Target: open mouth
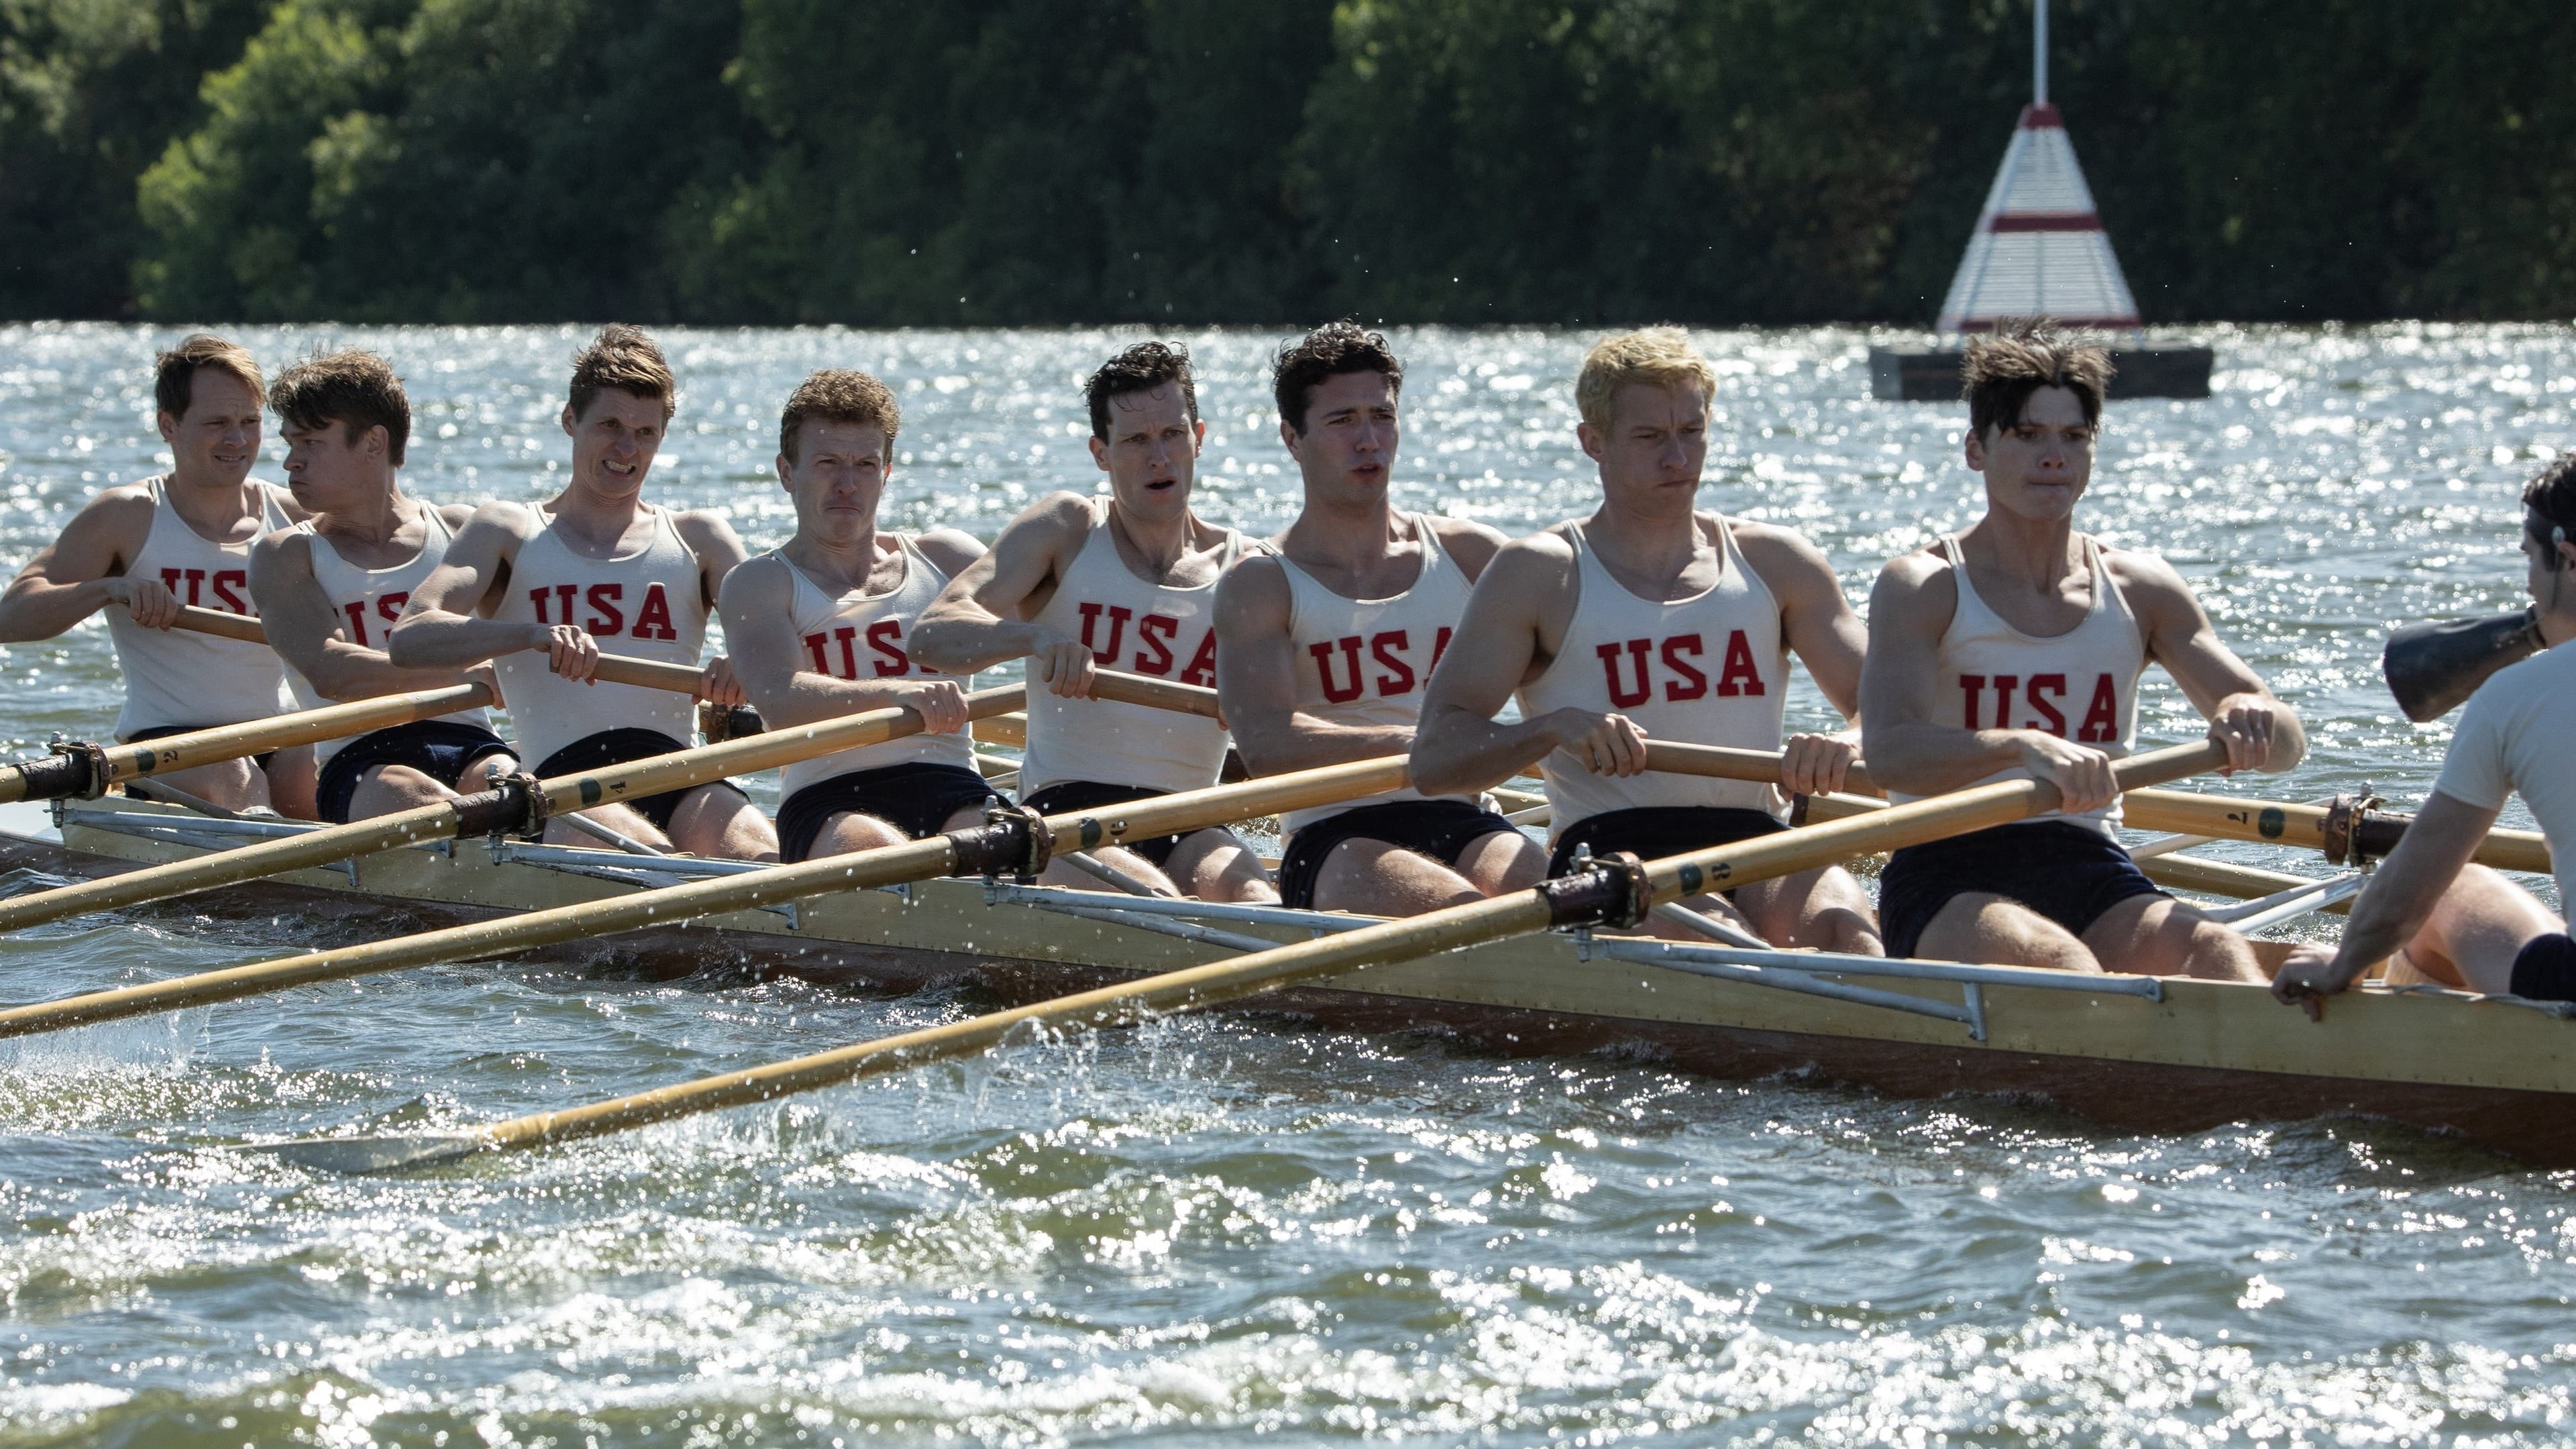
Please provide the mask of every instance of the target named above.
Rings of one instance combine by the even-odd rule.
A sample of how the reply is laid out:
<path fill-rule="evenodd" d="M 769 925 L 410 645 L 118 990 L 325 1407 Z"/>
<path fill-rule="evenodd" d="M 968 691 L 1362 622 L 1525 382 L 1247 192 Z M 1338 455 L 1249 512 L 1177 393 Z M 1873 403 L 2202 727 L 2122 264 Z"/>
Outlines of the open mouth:
<path fill-rule="evenodd" d="M 1167 491 L 1177 486 L 1177 480 L 1172 478 L 1163 478 L 1148 481 L 1145 486 L 1148 491 L 1158 492 Z"/>

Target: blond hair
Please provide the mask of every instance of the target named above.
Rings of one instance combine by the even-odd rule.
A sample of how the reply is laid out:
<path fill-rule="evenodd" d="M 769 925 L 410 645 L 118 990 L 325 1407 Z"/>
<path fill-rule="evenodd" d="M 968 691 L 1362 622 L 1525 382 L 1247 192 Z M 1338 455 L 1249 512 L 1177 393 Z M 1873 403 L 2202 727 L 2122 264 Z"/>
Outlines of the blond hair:
<path fill-rule="evenodd" d="M 809 419 L 855 426 L 876 426 L 884 432 L 889 452 L 900 427 L 900 408 L 894 393 L 882 381 L 860 370 L 832 369 L 811 373 L 791 395 L 781 416 L 779 452 L 793 464 L 801 462 L 798 449 L 800 427 Z"/>
<path fill-rule="evenodd" d="M 1601 338 L 1586 354 L 1576 383 L 1576 402 L 1583 421 L 1599 432 L 1611 426 L 1614 403 L 1620 389 L 1631 384 L 1646 384 L 1674 391 L 1687 383 L 1697 385 L 1704 399 L 1714 398 L 1717 371 L 1679 326 L 1657 326 Z"/>
<path fill-rule="evenodd" d="M 266 389 L 260 368 L 248 349 L 223 337 L 203 332 L 188 335 L 172 348 L 157 354 L 155 366 L 156 409 L 175 418 L 183 418 L 193 401 L 193 383 L 196 372 L 206 367 L 233 376 L 258 396 Z"/>

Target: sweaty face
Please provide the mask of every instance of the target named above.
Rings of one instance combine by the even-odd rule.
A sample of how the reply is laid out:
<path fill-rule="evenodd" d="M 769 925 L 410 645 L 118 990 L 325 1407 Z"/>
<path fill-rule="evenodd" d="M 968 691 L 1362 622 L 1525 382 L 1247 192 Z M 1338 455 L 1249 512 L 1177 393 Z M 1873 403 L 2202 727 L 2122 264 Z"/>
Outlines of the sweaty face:
<path fill-rule="evenodd" d="M 370 427 L 352 443 L 343 424 L 327 419 L 317 428 L 304 428 L 289 424 L 283 432 L 288 447 L 284 466 L 291 491 L 305 508 L 322 513 L 343 511 L 384 488 L 382 429 Z"/>
<path fill-rule="evenodd" d="M 1399 445 L 1398 387 L 1386 374 L 1366 371 L 1329 376 L 1309 393 L 1304 433 L 1283 425 L 1283 438 L 1298 461 L 1309 491 L 1326 490 L 1336 495 L 1370 495 L 1384 492 Z"/>
<path fill-rule="evenodd" d="M 782 455 L 777 461 L 780 476 L 796 506 L 800 529 L 813 537 L 844 538 L 871 527 L 889 475 L 890 440 L 881 427 L 809 418 L 799 425 L 795 458 Z"/>
<path fill-rule="evenodd" d="M 1586 451 L 1598 462 L 1606 496 L 1622 506 L 1650 512 L 1689 512 L 1700 482 L 1707 451 L 1708 399 L 1695 384 L 1671 388 L 1649 383 L 1631 383 L 1616 391 L 1607 430 L 1596 432 L 1587 425 L 1580 431 Z"/>
<path fill-rule="evenodd" d="M 2085 420 L 2080 401 L 2070 389 L 2050 387 L 2037 390 L 2027 399 L 2018 423 L 1995 425 L 1982 434 L 1970 433 L 1965 444 L 1967 467 L 1983 473 L 1990 505 L 2031 519 L 2067 518 L 2089 482 L 2097 430 Z"/>
<path fill-rule="evenodd" d="M 631 497 L 639 492 L 668 426 L 662 399 L 642 397 L 616 388 L 603 389 L 578 417 L 567 406 L 562 425 L 574 441 L 573 482 L 609 497 Z"/>
<path fill-rule="evenodd" d="M 1160 517 L 1186 509 L 1205 426 L 1193 420 L 1177 384 L 1166 382 L 1149 390 L 1116 395 L 1108 400 L 1108 436 L 1091 442 L 1092 456 L 1109 478 L 1121 506 L 1143 516 Z"/>
<path fill-rule="evenodd" d="M 241 379 L 212 367 L 199 367 L 193 374 L 190 403 L 184 415 L 158 414 L 159 432 L 172 449 L 176 470 L 184 477 L 210 484 L 239 485 L 248 475 L 259 453 L 262 430 L 262 399 Z"/>

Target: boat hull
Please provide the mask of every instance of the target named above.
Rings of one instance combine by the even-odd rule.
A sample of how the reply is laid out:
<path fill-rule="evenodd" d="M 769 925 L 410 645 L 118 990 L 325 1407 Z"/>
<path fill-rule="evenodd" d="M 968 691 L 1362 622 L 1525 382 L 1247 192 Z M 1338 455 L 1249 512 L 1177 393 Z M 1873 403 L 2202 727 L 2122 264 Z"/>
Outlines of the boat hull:
<path fill-rule="evenodd" d="M 2122 1131 L 2178 1132 L 2340 1114 L 2380 1117 L 2442 1132 L 2541 1166 L 2576 1166 L 2576 1025 L 2537 1008 L 2446 993 L 2359 992 L 2334 1001 L 2321 1025 L 2277 1005 L 2259 986 L 2168 982 L 2162 999 L 2005 985 L 1983 987 L 1984 1041 L 1955 1022 L 1585 955 L 1563 935 L 1510 941 L 1354 974 L 1331 986 L 1287 990 L 1236 1006 L 1361 1031 L 1439 1032 L 1479 1049 L 1514 1055 L 1608 1053 L 1726 1079 L 1786 1077 L 1842 1083 L 1910 1098 L 1988 1092 L 2048 1104 Z M 534 954 L 529 959 L 663 979 L 706 973 L 791 975 L 850 990 L 905 991 L 965 981 L 1014 1003 L 1217 959 L 1225 951 L 1122 925 L 987 902 L 976 881 L 928 881 L 907 893 L 849 892 L 805 902 L 793 916 L 758 910 Z M 622 894 L 633 887 L 493 858 L 477 842 L 445 854 L 414 848 L 358 862 L 356 881 L 322 870 L 192 898 L 184 908 L 221 916 L 282 915 L 359 919 L 388 934 Z M 0 866 L 87 877 L 196 853 L 183 845 L 84 828 L 76 807 L 60 834 L 30 825 L 41 813 L 0 809 Z M 1931 1001 L 1956 1001 L 1956 985 L 1900 980 L 1872 984 Z M 1285 942 L 1304 935 L 1290 927 L 1229 927 Z"/>

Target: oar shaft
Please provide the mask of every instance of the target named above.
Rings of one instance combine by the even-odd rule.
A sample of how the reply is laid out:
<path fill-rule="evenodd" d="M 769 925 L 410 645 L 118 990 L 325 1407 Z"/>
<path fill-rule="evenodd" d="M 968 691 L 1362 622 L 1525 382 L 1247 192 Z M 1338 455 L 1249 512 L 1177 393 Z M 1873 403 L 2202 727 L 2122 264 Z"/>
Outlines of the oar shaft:
<path fill-rule="evenodd" d="M 418 843 L 508 827 L 492 822 L 498 796 L 484 794 L 67 886 L 0 900 L 0 932 L 68 917 L 179 896 Z M 696 786 L 738 774 L 918 733 L 923 723 L 911 710 L 890 708 L 538 782 L 549 811 L 575 811 Z M 1022 702 L 1023 690 L 1015 686 L 969 695 L 969 712 L 1009 710 Z"/>
<path fill-rule="evenodd" d="M 345 737 L 493 704 L 492 692 L 481 684 L 464 684 L 378 697 L 280 716 L 216 727 L 136 743 L 102 746 L 101 759 L 107 784 L 172 772 L 290 747 Z M 0 803 L 30 798 L 56 798 L 59 792 L 47 786 L 49 760 L 0 766 Z"/>
<path fill-rule="evenodd" d="M 1373 966 L 1542 931 L 1559 922 L 1547 894 L 1532 889 L 1055 999 L 1051 1001 L 571 1109 L 522 1117 L 476 1129 L 465 1141 L 484 1149 L 520 1148 L 602 1134 L 843 1083 L 863 1076 L 987 1050 L 1024 1025 L 1079 1029 L 1211 1005 Z M 1709 889 L 1773 878 L 1821 863 L 2023 818 L 2053 808 L 2059 797 L 2053 784 L 2023 779 L 1993 784 L 1743 843 L 1650 862 L 1646 868 L 1656 905 Z M 2206 741 L 2129 758 L 2114 767 L 2123 786 L 2173 779 L 2225 762 L 2223 746 Z"/>
<path fill-rule="evenodd" d="M 456 960 L 496 956 L 566 941 L 762 907 L 818 894 L 914 881 L 960 870 L 957 837 L 941 837 L 402 937 L 0 1011 L 0 1038 L 230 1000 L 306 984 Z M 1056 850 L 1086 849 L 1125 838 L 1150 839 L 1274 813 L 1382 793 L 1405 783 L 1405 761 L 1398 756 L 1131 802 L 1100 812 L 1069 812 L 1046 820 Z"/>
<path fill-rule="evenodd" d="M 1781 784 L 1782 756 L 1780 752 L 1651 740 L 1647 740 L 1647 768 L 1653 771 L 1772 784 Z M 1873 781 L 1864 763 L 1855 760 L 1846 771 L 1845 791 L 1856 794 L 1874 795 L 1883 793 Z"/>
<path fill-rule="evenodd" d="M 2126 823 L 2141 829 L 2179 832 L 2318 849 L 2325 848 L 2330 807 L 2218 795 L 2141 789 L 2126 796 L 2123 807 Z M 2553 870 L 2546 839 L 2534 831 L 2491 829 L 2472 859 L 2493 868 L 2544 874 Z M 2394 813 L 2369 816 L 2359 828 L 2360 846 L 2374 859 L 2389 853 L 2411 818 Z"/>

